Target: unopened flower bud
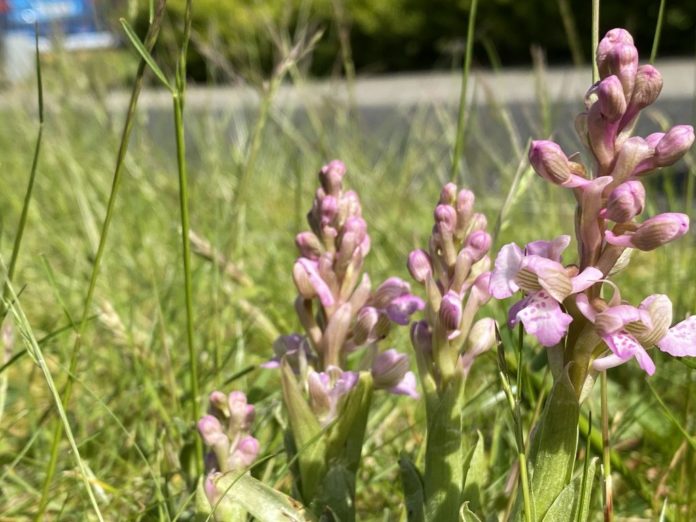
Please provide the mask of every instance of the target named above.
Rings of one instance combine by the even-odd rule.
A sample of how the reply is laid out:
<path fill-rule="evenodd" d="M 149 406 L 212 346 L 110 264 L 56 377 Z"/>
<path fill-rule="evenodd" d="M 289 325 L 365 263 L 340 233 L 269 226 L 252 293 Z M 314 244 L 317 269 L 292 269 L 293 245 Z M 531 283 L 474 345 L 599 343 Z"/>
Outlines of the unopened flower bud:
<path fill-rule="evenodd" d="M 651 65 L 641 65 L 637 70 L 635 84 L 630 104 L 633 113 L 650 105 L 656 100 L 660 93 L 663 85 L 662 75 L 656 68 Z"/>
<path fill-rule="evenodd" d="M 474 357 L 477 356 L 493 347 L 496 342 L 496 322 L 491 318 L 482 318 L 475 322 L 472 327 L 468 336 L 466 353 Z"/>
<path fill-rule="evenodd" d="M 475 263 L 482 259 L 490 249 L 492 242 L 491 236 L 484 230 L 476 230 L 468 236 L 464 249 L 470 253 L 472 261 Z"/>
<path fill-rule="evenodd" d="M 597 91 L 599 105 L 602 116 L 609 122 L 616 122 L 621 118 L 626 110 L 626 99 L 621 82 L 617 76 L 611 75 L 601 81 L 598 86 Z"/>
<path fill-rule="evenodd" d="M 572 188 L 583 185 L 587 181 L 580 176 L 574 174 L 571 168 L 571 164 L 559 145 L 552 141 L 544 140 L 536 140 L 532 142 L 529 153 L 529 162 L 540 177 L 554 184 Z"/>
<path fill-rule="evenodd" d="M 619 223 L 629 222 L 643 211 L 645 200 L 645 189 L 640 181 L 632 180 L 623 183 L 614 189 L 609 196 L 606 208 L 600 211 L 600 217 Z"/>
<path fill-rule="evenodd" d="M 439 227 L 439 231 L 451 234 L 454 232 L 457 222 L 457 217 L 456 210 L 450 205 L 438 204 L 434 213 L 435 220 Z"/>
<path fill-rule="evenodd" d="M 492 348 L 497 341 L 496 334 L 496 324 L 494 320 L 490 318 L 482 318 L 474 323 L 467 337 L 466 350 L 459 358 L 459 363 L 460 367 L 465 374 L 468 374 L 476 357 Z"/>
<path fill-rule="evenodd" d="M 230 427 L 236 431 L 243 431 L 248 430 L 252 423 L 255 416 L 255 409 L 253 405 L 247 403 L 247 397 L 242 391 L 232 391 L 228 397 L 228 404 L 230 415 Z"/>
<path fill-rule="evenodd" d="M 408 370 L 409 366 L 408 356 L 398 352 L 393 348 L 385 351 L 377 355 L 372 364 L 371 371 L 376 389 L 389 389 L 399 384 Z"/>
<path fill-rule="evenodd" d="M 655 147 L 655 155 L 654 159 L 656 166 L 662 167 L 671 165 L 681 158 L 690 148 L 694 141 L 694 130 L 692 126 L 688 125 L 679 125 L 671 128 L 657 144 Z"/>
<path fill-rule="evenodd" d="M 456 210 L 460 219 L 464 221 L 468 221 L 473 212 L 475 201 L 475 197 L 474 193 L 470 190 L 466 189 L 462 189 L 457 196 L 456 206 Z"/>
<path fill-rule="evenodd" d="M 322 168 L 319 174 L 319 176 L 322 187 L 326 193 L 334 196 L 338 195 L 342 187 L 342 179 L 345 174 L 346 170 L 344 163 L 338 160 L 333 160 Z"/>
<path fill-rule="evenodd" d="M 215 447 L 228 440 L 226 435 L 223 432 L 222 426 L 219 420 L 215 417 L 211 415 L 204 415 L 198 422 L 198 430 L 206 446 Z"/>
<path fill-rule="evenodd" d="M 295 239 L 296 245 L 301 256 L 313 260 L 317 260 L 321 254 L 323 250 L 320 240 L 316 235 L 308 231 L 298 233 Z"/>
<path fill-rule="evenodd" d="M 638 65 L 638 52 L 636 48 L 633 44 L 617 44 L 610 49 L 603 63 L 604 77 L 611 75 L 617 76 L 620 81 L 626 98 L 630 98 L 632 94 L 635 83 Z"/>
<path fill-rule="evenodd" d="M 462 299 L 456 292 L 448 291 L 442 299 L 438 316 L 441 325 L 448 334 L 448 338 L 452 339 L 458 336 L 460 332 L 459 329 L 462 318 Z"/>
<path fill-rule="evenodd" d="M 231 471 L 241 470 L 249 467 L 256 459 L 260 450 L 260 443 L 252 436 L 248 435 L 241 438 L 238 442 L 234 450 L 230 455 L 228 459 L 228 469 Z"/>
<path fill-rule="evenodd" d="M 328 307 L 333 306 L 335 299 L 329 287 L 319 274 L 317 263 L 305 258 L 299 258 L 296 262 L 293 268 L 293 279 L 300 295 L 306 299 L 311 299 L 318 296 L 323 306 Z"/>
<path fill-rule="evenodd" d="M 380 313 L 375 307 L 365 306 L 358 313 L 355 325 L 353 328 L 353 341 L 357 347 L 362 345 L 376 340 L 375 328 L 380 318 Z"/>
<path fill-rule="evenodd" d="M 633 136 L 625 141 L 618 152 L 614 166 L 610 174 L 614 183 L 619 183 L 626 180 L 640 170 L 640 166 L 644 161 L 649 161 L 654 152 L 646 140 L 638 136 Z"/>
<path fill-rule="evenodd" d="M 338 213 L 338 200 L 334 196 L 326 195 L 320 202 L 320 223 L 322 228 L 333 224 Z"/>
<path fill-rule="evenodd" d="M 603 79 L 610 74 L 607 59 L 609 55 L 617 45 L 625 44 L 626 45 L 633 45 L 634 43 L 633 39 L 629 32 L 621 28 L 616 28 L 607 32 L 605 36 L 601 40 L 598 45 L 596 55 L 596 59 L 600 74 Z"/>
<path fill-rule="evenodd" d="M 209 396 L 209 413 L 214 416 L 218 418 L 225 418 L 229 416 L 229 411 L 227 401 L 227 396 L 223 392 L 217 391 L 213 391 Z"/>
<path fill-rule="evenodd" d="M 416 296 L 409 293 L 406 293 L 392 300 L 386 308 L 387 315 L 392 322 L 404 326 L 408 324 L 410 320 L 410 316 L 424 308 L 425 304 L 423 300 Z"/>
<path fill-rule="evenodd" d="M 486 229 L 488 225 L 488 221 L 484 214 L 476 212 L 472 216 L 469 224 L 468 233 L 472 234 L 478 231 L 482 231 Z"/>
<path fill-rule="evenodd" d="M 667 243 L 675 240 L 685 235 L 689 227 L 689 219 L 687 215 L 679 213 L 664 213 L 649 219 L 642 223 L 633 234 L 626 234 L 618 236 L 614 235 L 611 231 L 605 231 L 605 237 L 607 242 L 613 245 L 631 248 L 636 248 L 640 250 L 647 251 L 653 250 Z"/>
<path fill-rule="evenodd" d="M 351 216 L 361 216 L 361 205 L 359 197 L 356 192 L 352 191 L 347 191 L 341 196 L 340 201 L 340 207 L 341 215 L 346 219 Z"/>
<path fill-rule="evenodd" d="M 432 332 L 427 321 L 424 320 L 413 323 L 410 332 L 411 341 L 414 348 L 419 355 L 420 356 L 430 357 L 432 353 Z"/>
<path fill-rule="evenodd" d="M 426 279 L 432 275 L 432 267 L 430 257 L 423 249 L 418 249 L 411 252 L 408 257 L 407 267 L 413 279 L 420 283 L 425 283 Z"/>
<path fill-rule="evenodd" d="M 457 185 L 451 182 L 443 186 L 440 195 L 439 204 L 450 205 L 454 205 L 457 195 Z"/>
<path fill-rule="evenodd" d="M 478 275 L 471 290 L 471 296 L 476 299 L 477 303 L 481 306 L 487 303 L 491 299 L 490 286 L 491 272 L 488 271 Z"/>
<path fill-rule="evenodd" d="M 373 295 L 372 302 L 376 308 L 386 308 L 393 300 L 402 295 L 410 293 L 410 286 L 408 283 L 397 277 L 390 277 L 379 286 Z"/>

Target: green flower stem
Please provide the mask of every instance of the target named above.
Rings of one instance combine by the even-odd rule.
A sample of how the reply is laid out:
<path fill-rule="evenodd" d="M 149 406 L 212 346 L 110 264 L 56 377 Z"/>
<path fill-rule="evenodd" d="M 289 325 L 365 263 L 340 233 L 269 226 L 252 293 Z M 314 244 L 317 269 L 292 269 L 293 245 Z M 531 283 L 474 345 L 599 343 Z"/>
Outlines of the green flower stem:
<path fill-rule="evenodd" d="M 601 373 L 601 410 L 602 432 L 603 477 L 604 493 L 604 518 L 605 522 L 612 522 L 613 518 L 613 492 L 611 472 L 611 449 L 609 437 L 608 400 L 607 379 L 606 370 Z"/>
<path fill-rule="evenodd" d="M 468 449 L 467 438 L 462 436 L 462 420 L 461 413 L 464 401 L 465 378 L 458 372 L 448 382 L 441 391 L 437 401 L 430 404 L 427 412 L 428 422 L 424 480 L 426 504 L 426 521 L 457 520 L 462 501 L 461 497 L 465 478 L 464 459 Z"/>

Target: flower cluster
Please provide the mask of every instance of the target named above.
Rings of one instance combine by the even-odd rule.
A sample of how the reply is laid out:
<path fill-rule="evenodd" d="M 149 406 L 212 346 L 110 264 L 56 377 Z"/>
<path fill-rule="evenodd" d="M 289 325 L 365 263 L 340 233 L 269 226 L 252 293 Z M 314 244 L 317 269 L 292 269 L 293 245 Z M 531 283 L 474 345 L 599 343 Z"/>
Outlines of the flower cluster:
<path fill-rule="evenodd" d="M 553 141 L 534 141 L 529 152 L 530 163 L 540 176 L 553 184 L 572 189 L 577 201 L 576 229 L 579 257 L 579 265 L 563 266 L 559 256 L 571 241 L 567 235 L 550 242 L 538 241 L 528 244 L 524 250 L 513 244 L 504 246 L 497 257 L 491 281 L 491 293 L 497 298 L 506 298 L 521 289 L 526 296 L 511 308 L 509 316 L 511 325 L 521 321 L 527 332 L 536 336 L 543 346 L 553 346 L 561 342 L 573 322 L 593 325 L 597 342 L 592 356 L 600 356 L 608 349 L 611 355 L 594 361 L 595 369 L 605 369 L 635 357 L 649 374 L 655 367 L 644 349 L 655 345 L 674 356 L 695 355 L 696 320 L 689 319 L 671 329 L 671 304 L 666 296 L 650 295 L 638 308 L 622 303 L 617 289 L 609 303 L 600 298 L 601 285 L 612 275 L 628 265 L 631 249 L 651 251 L 686 234 L 689 226 L 689 217 L 679 213 L 664 213 L 639 222 L 638 217 L 645 208 L 645 189 L 641 180 L 656 169 L 671 165 L 683 156 L 695 140 L 692 126 L 677 125 L 665 133 L 653 133 L 646 137 L 631 136 L 640 111 L 655 101 L 662 89 L 662 76 L 652 65 L 638 65 L 638 51 L 629 32 L 613 28 L 599 43 L 596 59 L 601 79 L 586 94 L 586 111 L 578 116 L 575 127 L 593 157 L 594 170 L 590 174 L 582 164 L 572 160 Z"/>
<path fill-rule="evenodd" d="M 208 414 L 201 418 L 198 423 L 198 430 L 205 444 L 211 450 L 206 457 L 206 467 L 209 472 L 217 471 L 224 473 L 231 471 L 239 471 L 249 467 L 255 460 L 260 450 L 259 441 L 249 434 L 255 415 L 255 409 L 253 405 L 247 403 L 246 395 L 240 391 L 234 391 L 227 395 L 218 391 L 210 393 Z"/>
<path fill-rule="evenodd" d="M 411 295 L 409 284 L 396 277 L 389 278 L 373 291 L 368 275 L 361 273 L 365 258 L 370 249 L 370 240 L 357 193 L 343 188 L 343 180 L 346 170 L 343 162 L 333 161 L 321 169 L 319 176 L 320 184 L 307 217 L 311 229 L 297 234 L 296 243 L 300 255 L 293 266 L 293 278 L 298 291 L 295 308 L 306 334 L 296 333 L 279 338 L 274 345 L 275 357 L 264 367 L 277 367 L 285 360 L 305 384 L 313 411 L 324 425 L 335 418 L 337 406 L 341 399 L 357 382 L 358 373 L 347 370 L 347 356 L 361 347 L 367 347 L 375 386 L 399 394 L 417 396 L 415 377 L 409 370 L 408 357 L 392 349 L 379 353 L 376 344 L 387 336 L 393 323 L 407 325 L 412 314 L 425 306 L 421 299 Z"/>
<path fill-rule="evenodd" d="M 474 194 L 466 189 L 459 191 L 454 183 L 449 183 L 442 188 L 439 201 L 434 212 L 435 223 L 431 234 L 427 251 L 420 249 L 411 252 L 408 259 L 408 269 L 414 279 L 425 286 L 427 298 L 424 320 L 414 323 L 411 330 L 411 336 L 422 377 L 431 376 L 438 385 L 458 370 L 467 374 L 475 357 L 490 348 L 495 343 L 495 322 L 488 317 L 473 322 L 478 311 L 489 299 L 490 259 L 488 253 L 491 246 L 491 237 L 486 231 L 487 221 L 484 215 L 474 211 Z"/>

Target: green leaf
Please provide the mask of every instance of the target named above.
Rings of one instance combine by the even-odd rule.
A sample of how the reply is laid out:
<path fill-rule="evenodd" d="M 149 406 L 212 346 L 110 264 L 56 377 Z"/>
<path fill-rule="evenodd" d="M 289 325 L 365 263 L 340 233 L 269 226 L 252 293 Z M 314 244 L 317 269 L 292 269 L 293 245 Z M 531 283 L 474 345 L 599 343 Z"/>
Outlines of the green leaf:
<path fill-rule="evenodd" d="M 481 512 L 482 506 L 482 494 L 487 478 L 488 465 L 484 449 L 484 438 L 481 432 L 477 430 L 477 440 L 468 457 L 468 462 L 465 463 L 466 467 L 464 471 L 465 479 L 463 491 L 463 498 L 468 501 L 473 511 Z"/>
<path fill-rule="evenodd" d="M 321 512 L 327 505 L 339 521 L 349 522 L 355 519 L 355 488 L 356 474 L 359 467 L 372 395 L 372 377 L 368 372 L 362 372 L 355 386 L 345 397 L 341 405 L 335 422 L 329 427 L 326 438 L 326 446 L 325 461 L 328 465 L 328 470 L 321 481 L 314 504 Z"/>
<path fill-rule="evenodd" d="M 213 507 L 215 520 L 219 522 L 239 522 L 239 506 L 250 513 L 253 517 L 261 522 L 275 522 L 279 521 L 298 522 L 308 522 L 316 520 L 305 508 L 301 503 L 282 493 L 277 491 L 254 478 L 248 473 L 241 474 L 233 472 L 225 474 L 219 474 L 211 478 L 217 491 L 220 496 Z"/>
<path fill-rule="evenodd" d="M 407 522 L 425 522 L 425 498 L 423 484 L 423 480 L 419 471 L 410 459 L 403 454 L 399 460 L 400 473 L 406 509 Z"/>
<path fill-rule="evenodd" d="M 578 438 L 579 404 L 566 369 L 555 383 L 546 404 L 532 443 L 530 454 L 531 472 L 531 490 L 536 518 L 541 520 L 559 495 L 570 481 L 574 467 Z"/>
<path fill-rule="evenodd" d="M 543 522 L 566 522 L 570 521 L 585 522 L 589 519 L 590 512 L 589 507 L 592 491 L 592 485 L 596 469 L 597 457 L 590 462 L 588 469 L 587 486 L 581 499 L 583 474 L 578 474 L 571 483 L 564 488 L 555 500 L 543 518 Z"/>
<path fill-rule="evenodd" d="M 325 472 L 325 461 L 326 441 L 320 425 L 298 386 L 297 381 L 289 365 L 284 361 L 281 367 L 281 381 L 284 400 L 289 418 L 290 427 L 297 451 L 298 466 L 300 471 L 300 489 L 304 500 L 308 503 L 315 497 L 319 484 Z"/>
<path fill-rule="evenodd" d="M 367 372 L 362 372 L 356 385 L 346 396 L 338 414 L 336 422 L 329 427 L 327 441 L 326 458 L 328 462 L 339 462 L 354 473 L 358 470 L 361 456 L 366 427 L 371 403 L 373 386 L 371 374 Z"/>
<path fill-rule="evenodd" d="M 152 56 L 130 25 L 127 20 L 121 18 L 120 22 L 123 27 L 126 34 L 137 51 L 153 72 L 157 77 L 170 92 L 174 93 L 174 88 L 166 77 L 162 70 L 161 70 Z"/>
<path fill-rule="evenodd" d="M 459 518 L 460 522 L 481 522 L 481 519 L 474 513 L 468 508 L 469 502 L 462 503 L 459 513 Z"/>
<path fill-rule="evenodd" d="M 433 412 L 428 412 L 428 432 L 426 446 L 425 476 L 424 480 L 426 499 L 426 521 L 456 520 L 462 503 L 462 487 L 465 477 L 466 437 L 462 437 L 462 422 L 461 413 L 463 398 L 464 379 L 458 374 L 443 389 Z"/>

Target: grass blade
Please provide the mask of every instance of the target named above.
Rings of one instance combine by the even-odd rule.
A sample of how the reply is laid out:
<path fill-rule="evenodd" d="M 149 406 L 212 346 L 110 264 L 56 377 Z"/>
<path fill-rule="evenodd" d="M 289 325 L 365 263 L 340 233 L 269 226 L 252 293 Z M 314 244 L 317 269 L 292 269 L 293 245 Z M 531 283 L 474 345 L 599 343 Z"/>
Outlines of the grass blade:
<path fill-rule="evenodd" d="M 174 92 L 174 88 L 164 73 L 157 64 L 150 52 L 143 43 L 130 25 L 127 20 L 121 18 L 120 22 L 127 36 L 141 57 L 147 64 L 155 75 L 169 91 Z"/>
<path fill-rule="evenodd" d="M 451 180 L 455 180 L 459 169 L 459 164 L 462 153 L 466 120 L 466 100 L 468 84 L 473 47 L 475 22 L 478 0 L 472 0 L 469 16 L 467 32 L 467 39 L 465 57 L 462 74 L 462 80 L 459 103 L 457 130 L 455 140 L 450 177 Z"/>
<path fill-rule="evenodd" d="M 103 522 L 103 518 L 90 483 L 91 472 L 88 471 L 80 455 L 78 447 L 73 435 L 61 398 L 54 381 L 32 329 L 9 282 L 7 286 L 12 301 L 5 303 L 9 308 L 28 351 L 39 367 L 43 374 L 57 409 L 62 426 L 70 445 L 84 485 L 86 489 L 95 514 L 98 520 Z"/>

